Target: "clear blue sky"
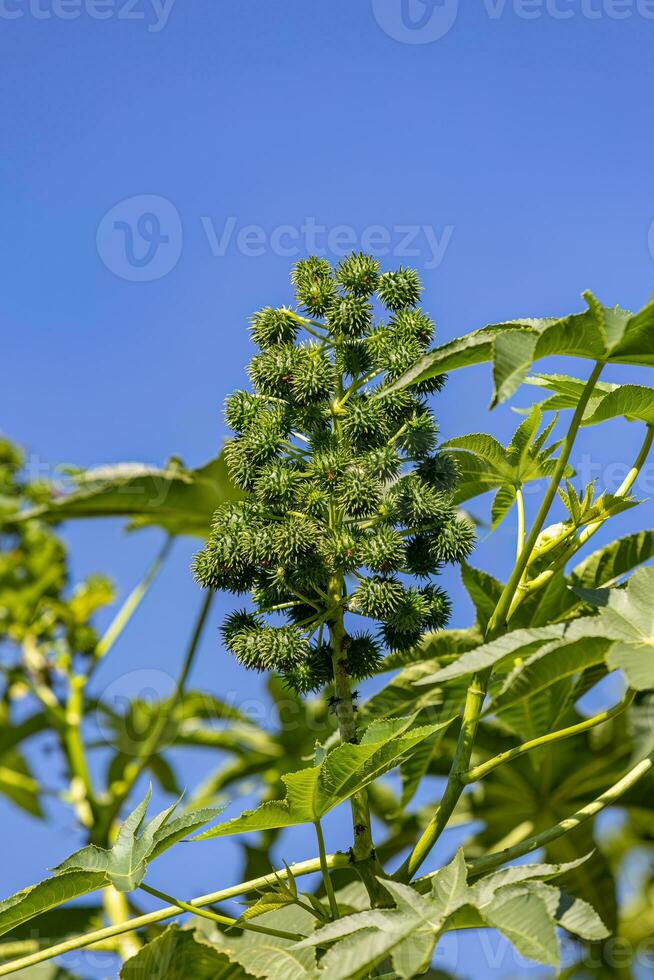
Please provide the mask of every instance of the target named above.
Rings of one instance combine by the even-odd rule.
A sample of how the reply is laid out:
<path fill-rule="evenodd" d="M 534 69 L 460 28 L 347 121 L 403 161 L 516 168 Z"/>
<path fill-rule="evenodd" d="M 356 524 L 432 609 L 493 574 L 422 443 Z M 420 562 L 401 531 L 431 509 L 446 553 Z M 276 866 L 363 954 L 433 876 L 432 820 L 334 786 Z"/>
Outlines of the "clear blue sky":
<path fill-rule="evenodd" d="M 35 468 L 63 461 L 86 465 L 129 460 L 162 463 L 172 452 L 197 465 L 218 451 L 224 432 L 220 406 L 251 355 L 246 329 L 248 314 L 263 305 L 289 302 L 289 265 L 314 244 L 333 256 L 354 241 L 376 249 L 386 267 L 410 263 L 423 271 L 426 303 L 444 340 L 490 321 L 521 315 L 564 314 L 580 307 L 580 291 L 591 287 L 606 303 L 641 306 L 654 288 L 652 141 L 654 5 L 646 0 L 486 0 L 476 3 L 381 0 L 229 0 L 162 3 L 154 0 L 0 0 L 2 285 L 2 373 L 0 426 L 27 446 Z M 99 679 L 102 687 L 134 670 L 174 672 L 199 597 L 187 571 L 194 544 L 185 540 Z M 3 895 L 36 880 L 71 849 L 71 822 L 64 809 L 53 808 L 54 826 L 37 825 L 0 802 L 0 818 L 15 837 L 3 867 Z M 135 583 L 159 543 L 157 531 L 127 537 L 112 524 L 70 527 L 76 574 L 102 569 L 114 575 L 122 596 Z M 488 416 L 489 371 L 482 369 L 453 378 L 437 407 L 444 436 L 486 429 L 504 438 L 516 422 L 508 407 Z M 236 880 L 238 851 L 229 841 L 175 853 L 156 876 L 161 888 L 179 875 L 179 890 L 191 895 Z M 251 697 L 261 688 L 217 647 L 218 609 L 193 679 L 198 685 Z M 585 437 L 583 453 L 615 485 L 615 466 L 631 460 L 639 438 L 636 428 L 617 424 Z M 477 563 L 500 575 L 510 563 L 513 527 L 479 548 Z M 459 966 L 469 976 L 487 976 L 489 968 L 465 947 Z M 455 577 L 449 576 L 459 626 L 470 614 Z M 195 782 L 211 759 L 188 761 L 182 781 Z M 620 518 L 624 532 L 648 518 L 641 512 Z M 507 957 L 497 975 L 523 975 Z M 113 967 L 94 964 L 87 975 L 111 976 Z M 334 824 L 332 847 L 342 839 Z"/>

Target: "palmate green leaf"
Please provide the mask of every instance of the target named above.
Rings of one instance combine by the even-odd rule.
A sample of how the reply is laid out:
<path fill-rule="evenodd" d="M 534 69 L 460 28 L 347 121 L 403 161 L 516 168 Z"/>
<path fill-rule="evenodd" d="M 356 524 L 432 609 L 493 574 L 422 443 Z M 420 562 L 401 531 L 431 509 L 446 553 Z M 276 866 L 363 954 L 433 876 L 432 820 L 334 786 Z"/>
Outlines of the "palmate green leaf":
<path fill-rule="evenodd" d="M 398 390 L 457 369 L 492 360 L 495 389 L 493 400 L 494 406 L 510 397 L 525 379 L 532 364 L 543 358 L 556 355 L 573 356 L 612 363 L 654 366 L 654 299 L 635 315 L 618 307 L 603 307 L 591 293 L 585 293 L 588 310 L 562 318 L 524 319 L 495 324 L 457 339 L 427 354 L 389 388 L 386 393 Z"/>
<path fill-rule="evenodd" d="M 512 887 L 500 891 L 483 913 L 486 923 L 495 928 L 508 938 L 518 951 L 527 958 L 546 965 L 557 966 L 560 959 L 560 952 L 555 922 L 543 898 L 533 890 Z"/>
<path fill-rule="evenodd" d="M 199 933 L 191 929 L 181 929 L 174 924 L 156 938 L 143 947 L 136 955 L 125 962 L 120 972 L 120 980 L 192 980 L 244 980 L 248 976 L 242 967 L 231 962 L 229 957 L 201 938 Z"/>
<path fill-rule="evenodd" d="M 176 843 L 219 815 L 224 808 L 208 808 L 189 812 L 172 820 L 177 803 L 173 804 L 143 826 L 144 819 L 151 796 L 149 789 L 146 797 L 132 812 L 122 824 L 113 847 L 106 849 L 92 845 L 85 847 L 68 858 L 55 869 L 58 874 L 72 870 L 78 870 L 103 874 L 107 882 L 120 891 L 131 891 L 138 887 L 145 875 L 149 863 Z"/>
<path fill-rule="evenodd" d="M 561 866 L 543 865 L 526 867 L 520 879 L 520 868 L 507 869 L 471 886 L 467 883 L 467 870 L 463 852 L 459 851 L 449 865 L 418 884 L 430 888 L 426 896 L 409 886 L 385 880 L 384 885 L 393 897 L 396 907 L 388 910 L 369 910 L 351 914 L 324 926 L 297 945 L 298 949 L 333 944 L 319 962 L 320 976 L 328 980 L 349 980 L 366 976 L 376 966 L 390 956 L 396 975 L 402 978 L 413 978 L 427 969 L 439 938 L 448 929 L 496 927 L 528 958 L 555 967 L 559 962 L 559 948 L 556 929 L 560 924 L 579 935 L 602 939 L 607 933 L 593 910 L 565 896 L 558 888 L 545 884 L 545 880 L 579 866 L 579 862 Z"/>
<path fill-rule="evenodd" d="M 0 903 L 0 935 L 3 935 L 39 915 L 64 903 L 83 896 L 106 886 L 107 880 L 104 873 L 76 870 L 71 870 L 24 889 Z"/>
<path fill-rule="evenodd" d="M 556 417 L 541 432 L 542 412 L 538 406 L 534 406 L 514 434 L 508 446 L 503 446 L 491 436 L 479 433 L 454 438 L 443 444 L 443 448 L 454 453 L 459 473 L 459 480 L 454 493 L 454 502 L 461 503 L 493 489 L 497 491 L 492 506 L 492 526 L 495 530 L 515 503 L 517 490 L 527 483 L 549 477 L 556 466 L 555 446 L 545 446 L 556 422 Z M 565 473 L 568 477 L 573 474 L 572 468 L 568 466 Z"/>
<path fill-rule="evenodd" d="M 300 948 L 291 940 L 250 932 L 245 933 L 241 936 L 224 935 L 216 930 L 207 936 L 217 950 L 225 954 L 234 963 L 238 963 L 248 976 L 263 977 L 273 980 L 317 980 L 318 974 L 315 950 L 308 948 Z M 315 920 L 311 914 L 297 906 L 266 913 L 258 919 L 257 924 L 283 931 L 304 935 L 312 931 Z"/>
<path fill-rule="evenodd" d="M 21 516 L 22 520 L 36 518 L 51 521 L 96 517 L 128 517 L 132 527 L 159 526 L 171 534 L 206 537 L 214 512 L 220 504 L 240 499 L 242 495 L 233 485 L 229 477 L 223 454 L 199 468 L 189 470 L 175 460 L 163 469 L 139 464 L 119 464 L 86 471 L 75 476 L 75 490 L 41 506 L 25 511 Z"/>
<path fill-rule="evenodd" d="M 452 719 L 442 723 L 410 729 L 412 718 L 403 718 L 374 722 L 366 731 L 359 745 L 343 744 L 328 753 L 318 765 L 281 777 L 287 788 L 286 799 L 262 804 L 257 810 L 245 812 L 239 817 L 206 831 L 194 839 L 204 839 L 246 832 L 280 828 L 317 821 L 333 808 L 350 797 L 399 764 L 411 754 L 423 741 L 448 725 Z"/>
<path fill-rule="evenodd" d="M 598 616 L 574 621 L 570 626 L 571 634 L 581 637 L 591 636 L 606 637 L 615 641 L 607 655 L 607 664 L 612 669 L 623 669 L 629 684 L 637 690 L 646 690 L 654 688 L 654 603 L 652 599 L 654 592 L 654 567 L 638 568 L 631 577 L 625 589 L 611 589 L 606 607 L 602 608 Z"/>

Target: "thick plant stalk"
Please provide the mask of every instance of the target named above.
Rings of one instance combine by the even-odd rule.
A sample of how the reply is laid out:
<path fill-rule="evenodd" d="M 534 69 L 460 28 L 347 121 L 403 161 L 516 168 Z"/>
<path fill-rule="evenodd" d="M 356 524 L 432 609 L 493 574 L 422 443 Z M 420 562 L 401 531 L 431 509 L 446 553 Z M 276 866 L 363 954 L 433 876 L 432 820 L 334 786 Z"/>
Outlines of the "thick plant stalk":
<path fill-rule="evenodd" d="M 162 909 L 136 917 L 130 920 L 73 938 L 28 956 L 0 965 L 0 977 L 9 975 L 21 969 L 26 969 L 58 956 L 101 943 L 130 932 L 179 916 L 180 908 L 176 905 L 169 905 Z M 193 908 L 211 905 L 277 884 L 280 879 L 285 880 L 289 874 L 288 869 L 284 868 L 263 876 L 191 900 L 188 904 Z M 292 866 L 290 870 L 295 878 L 320 872 L 321 864 L 319 857 Z M 331 869 L 348 867 L 351 859 L 345 854 L 326 855 L 327 866 Z"/>
<path fill-rule="evenodd" d="M 474 676 L 467 692 L 460 733 L 446 788 L 441 801 L 435 813 L 412 852 L 395 875 L 401 880 L 410 880 L 425 860 L 447 825 L 465 787 L 463 776 L 469 767 L 480 718 L 491 674 L 487 669 Z M 548 515 L 567 465 L 587 405 L 604 366 L 602 362 L 596 362 L 578 403 L 562 446 L 559 458 L 534 523 L 488 625 L 485 639 L 492 640 L 506 631 L 509 610 L 522 580 L 530 558 Z"/>
<path fill-rule="evenodd" d="M 328 623 L 333 656 L 334 688 L 334 708 L 338 722 L 340 736 L 343 743 L 357 744 L 357 736 L 353 694 L 351 689 L 346 646 L 346 634 L 342 607 L 343 587 L 342 576 L 335 575 L 330 581 L 329 590 L 330 616 Z M 369 894 L 373 906 L 384 902 L 384 893 L 377 880 L 382 871 L 375 854 L 367 792 L 363 790 L 353 795 L 350 800 L 352 815 L 353 835 L 352 860 Z"/>

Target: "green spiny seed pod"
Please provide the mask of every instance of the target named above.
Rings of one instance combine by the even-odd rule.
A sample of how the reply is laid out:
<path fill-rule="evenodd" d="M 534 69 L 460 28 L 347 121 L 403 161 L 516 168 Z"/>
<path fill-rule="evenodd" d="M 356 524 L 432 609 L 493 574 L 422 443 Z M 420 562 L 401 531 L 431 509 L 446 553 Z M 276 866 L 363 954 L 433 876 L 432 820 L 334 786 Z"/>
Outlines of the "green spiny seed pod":
<path fill-rule="evenodd" d="M 280 398 L 285 398 L 289 394 L 293 374 L 298 365 L 300 356 L 297 347 L 289 344 L 280 344 L 269 348 L 253 358 L 250 364 L 250 376 L 255 387 L 260 394 Z"/>
<path fill-rule="evenodd" d="M 257 396 L 245 391 L 235 391 L 225 402 L 225 419 L 229 427 L 234 431 L 240 434 L 253 423 L 262 408 L 261 399 Z"/>
<path fill-rule="evenodd" d="M 376 573 L 388 573 L 400 570 L 404 566 L 406 557 L 404 539 L 401 534 L 389 528 L 382 527 L 365 535 L 359 545 L 357 552 L 358 563 Z"/>
<path fill-rule="evenodd" d="M 437 586 L 430 585 L 422 589 L 422 594 L 427 604 L 428 608 L 425 624 L 429 629 L 435 631 L 445 628 L 450 618 L 452 610 L 450 599 L 444 591 Z"/>
<path fill-rule="evenodd" d="M 300 479 L 298 472 L 298 467 L 285 463 L 279 459 L 275 459 L 261 469 L 255 488 L 255 494 L 262 503 L 276 507 L 283 507 L 291 504 L 295 497 Z"/>
<path fill-rule="evenodd" d="M 381 300 L 388 309 L 394 312 L 407 308 L 413 307 L 419 302 L 422 290 L 419 274 L 415 270 L 408 268 L 401 268 L 396 271 L 383 273 L 380 277 L 378 287 L 378 292 Z"/>
<path fill-rule="evenodd" d="M 460 563 L 468 557 L 474 548 L 476 537 L 474 525 L 467 517 L 456 517 L 442 525 L 437 536 L 433 539 L 431 551 L 433 556 L 437 561 L 447 563 Z"/>
<path fill-rule="evenodd" d="M 308 311 L 311 316 L 323 316 L 329 307 L 336 293 L 336 286 L 330 264 L 326 259 L 312 257 L 297 263 L 292 274 L 292 281 L 296 288 L 296 295 L 299 303 Z"/>
<path fill-rule="evenodd" d="M 301 404 L 324 401 L 332 396 L 334 384 L 334 368 L 329 358 L 322 348 L 315 344 L 311 344 L 302 350 L 301 356 L 297 360 L 291 379 L 291 387 L 295 400 Z"/>
<path fill-rule="evenodd" d="M 304 695 L 333 682 L 342 689 L 343 675 L 356 679 L 373 675 L 385 650 L 373 634 L 349 636 L 345 622 L 351 611 L 374 620 L 385 648 L 406 650 L 417 643 L 424 630 L 442 628 L 450 612 L 447 596 L 431 582 L 443 564 L 468 555 L 475 537 L 471 525 L 457 516 L 452 500 L 457 471 L 449 456 L 435 452 L 437 428 L 425 396 L 441 387 L 440 378 L 387 393 L 396 379 L 420 360 L 433 337 L 433 323 L 417 306 L 421 286 L 417 273 L 406 269 L 380 274 L 377 260 L 356 253 L 341 262 L 335 273 L 326 259 L 310 258 L 298 263 L 292 275 L 299 302 L 313 320 L 288 309 L 265 308 L 252 318 L 252 336 L 259 349 L 248 368 L 254 392 L 237 391 L 226 403 L 226 421 L 236 436 L 226 446 L 225 457 L 232 480 L 246 493 L 246 500 L 219 507 L 206 545 L 193 564 L 197 579 L 206 587 L 251 595 L 254 611 L 235 614 L 224 626 L 224 643 L 251 670 L 276 670 L 290 688 Z M 386 322 L 373 327 L 372 302 L 375 297 L 392 313 Z M 414 578 L 403 585 L 395 574 Z"/>
<path fill-rule="evenodd" d="M 437 455 L 428 457 L 421 461 L 416 470 L 419 477 L 435 489 L 448 493 L 452 492 L 456 486 L 459 474 L 457 465 L 453 456 L 440 451 Z"/>
<path fill-rule="evenodd" d="M 339 571 L 349 572 L 358 567 L 358 536 L 347 530 L 340 529 L 338 530 L 330 530 L 323 539 L 321 547 L 321 552 L 329 568 Z"/>
<path fill-rule="evenodd" d="M 352 397 L 343 424 L 344 431 L 353 445 L 359 450 L 386 443 L 390 435 L 390 428 L 386 408 L 382 399 L 373 399 L 365 395 Z"/>
<path fill-rule="evenodd" d="M 263 351 L 272 346 L 293 344 L 299 329 L 299 324 L 292 311 L 285 308 L 275 309 L 268 307 L 254 314 L 251 320 L 251 331 L 253 340 Z"/>
<path fill-rule="evenodd" d="M 390 327 L 397 336 L 409 340 L 417 341 L 423 349 L 428 347 L 434 337 L 434 324 L 432 320 L 419 310 L 414 308 L 401 310 L 394 315 L 390 322 Z"/>
<path fill-rule="evenodd" d="M 364 453 L 361 457 L 361 462 L 364 468 L 370 476 L 374 476 L 382 481 L 386 481 L 397 476 L 401 468 L 402 460 L 393 445 L 386 444 Z"/>
<path fill-rule="evenodd" d="M 348 666 L 350 676 L 356 680 L 361 680 L 371 676 L 377 672 L 383 657 L 379 642 L 369 633 L 361 632 L 350 636 L 346 645 Z"/>
<path fill-rule="evenodd" d="M 402 584 L 397 579 L 390 577 L 374 576 L 360 581 L 358 586 L 351 598 L 350 605 L 352 610 L 375 619 L 385 620 L 394 613 L 403 599 L 404 591 Z"/>
<path fill-rule="evenodd" d="M 354 253 L 342 261 L 336 269 L 336 279 L 347 291 L 357 296 L 369 297 L 376 289 L 379 279 L 379 262 L 371 257 L 361 253 Z"/>
<path fill-rule="evenodd" d="M 376 511 L 382 497 L 382 487 L 380 481 L 368 475 L 363 467 L 352 467 L 340 478 L 338 486 L 338 502 L 344 513 L 353 517 L 368 517 Z"/>
<path fill-rule="evenodd" d="M 372 320 L 372 309 L 369 303 L 362 296 L 351 295 L 336 297 L 327 311 L 327 320 L 331 332 L 349 338 L 357 338 L 362 336 L 370 327 Z"/>

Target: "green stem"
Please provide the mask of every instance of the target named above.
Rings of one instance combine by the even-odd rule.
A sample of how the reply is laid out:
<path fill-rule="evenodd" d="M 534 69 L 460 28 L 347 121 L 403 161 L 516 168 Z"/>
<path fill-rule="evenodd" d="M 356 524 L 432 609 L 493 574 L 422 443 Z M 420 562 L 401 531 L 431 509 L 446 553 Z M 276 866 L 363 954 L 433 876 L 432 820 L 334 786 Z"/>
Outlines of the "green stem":
<path fill-rule="evenodd" d="M 173 536 L 168 536 L 157 556 L 143 578 L 130 594 L 116 615 L 106 632 L 97 644 L 95 654 L 95 661 L 91 669 L 95 668 L 97 662 L 105 656 L 113 646 L 131 619 L 163 565 L 168 555 L 174 540 Z"/>
<path fill-rule="evenodd" d="M 336 900 L 333 885 L 329 873 L 329 869 L 327 865 L 324 837 L 320 820 L 314 822 L 317 837 L 322 876 L 333 920 L 339 917 L 339 909 Z"/>
<path fill-rule="evenodd" d="M 144 928 L 178 916 L 180 912 L 178 905 L 171 905 L 165 908 L 134 918 L 127 922 L 100 929 L 65 941 L 42 951 L 0 966 L 0 976 L 6 976 L 21 969 L 26 969 L 58 956 L 112 939 L 125 933 Z M 193 899 L 188 903 L 195 912 L 199 908 L 262 889 L 268 887 L 274 887 L 280 879 L 287 879 L 289 872 L 285 869 L 281 869 L 268 875 L 253 879 L 219 891 Z M 319 872 L 321 868 L 321 860 L 317 858 L 292 866 L 293 877 L 299 877 Z M 350 862 L 349 856 L 344 854 L 327 855 L 327 865 L 331 868 L 344 868 L 349 866 Z"/>
<path fill-rule="evenodd" d="M 525 516 L 524 497 L 522 487 L 516 487 L 516 494 L 517 516 L 517 533 L 516 556 L 516 560 L 518 560 L 524 548 L 525 542 Z"/>
<path fill-rule="evenodd" d="M 533 525 L 511 575 L 504 589 L 488 626 L 487 639 L 493 639 L 506 628 L 508 612 L 525 571 L 538 538 L 544 526 L 569 461 L 570 456 L 584 413 L 604 366 L 603 362 L 597 362 L 594 367 L 581 395 L 572 418 L 567 434 L 561 446 L 560 455 Z"/>
<path fill-rule="evenodd" d="M 621 714 L 632 703 L 636 691 L 629 690 L 622 701 L 613 707 L 573 725 L 528 741 L 512 749 L 506 751 L 471 769 L 462 775 L 462 780 L 466 785 L 480 780 L 500 766 L 533 750 L 585 732 Z"/>
<path fill-rule="evenodd" d="M 445 791 L 434 815 L 411 853 L 394 876 L 400 880 L 410 880 L 425 860 L 447 825 L 465 787 L 463 776 L 469 767 L 480 718 L 491 674 L 488 669 L 473 676 L 466 696 L 460 733 Z M 486 640 L 493 640 L 507 629 L 508 613 L 552 504 L 565 471 L 586 407 L 603 368 L 603 363 L 597 361 L 581 395 L 560 451 L 560 455 L 533 525 L 490 620 L 486 633 Z"/>
<path fill-rule="evenodd" d="M 606 808 L 613 805 L 644 776 L 654 769 L 654 753 L 650 753 L 645 759 L 640 762 L 615 784 L 594 800 L 578 810 L 572 815 L 544 831 L 532 836 L 513 846 L 470 862 L 469 869 L 473 878 L 477 878 L 507 862 L 512 861 L 544 846 L 574 830 Z"/>
<path fill-rule="evenodd" d="M 171 905 L 175 905 L 181 910 L 203 918 L 228 928 L 237 927 L 244 930 L 266 935 L 290 940 L 296 942 L 300 941 L 306 937 L 300 934 L 291 933 L 261 926 L 245 921 L 245 922 L 204 909 L 199 908 L 187 902 L 180 900 L 143 883 L 139 886 L 143 891 Z"/>

